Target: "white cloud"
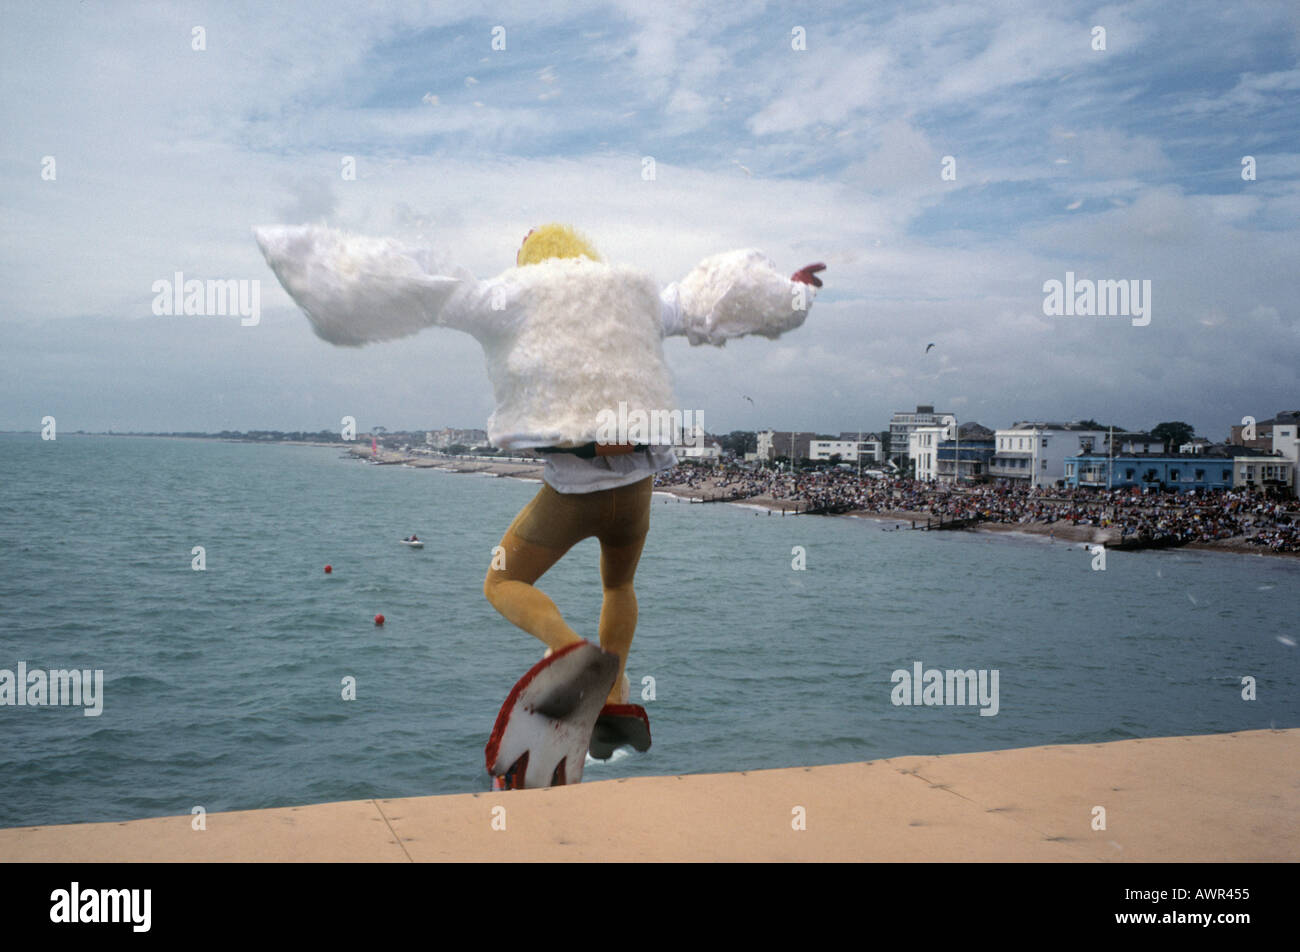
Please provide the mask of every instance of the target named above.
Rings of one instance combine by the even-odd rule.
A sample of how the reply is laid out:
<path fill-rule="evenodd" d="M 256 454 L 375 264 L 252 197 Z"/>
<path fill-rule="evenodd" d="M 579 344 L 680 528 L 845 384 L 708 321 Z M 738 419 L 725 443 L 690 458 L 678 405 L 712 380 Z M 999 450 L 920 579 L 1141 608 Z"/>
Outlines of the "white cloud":
<path fill-rule="evenodd" d="M 1030 6 L 831 9 L 808 19 L 809 50 L 791 51 L 785 11 L 681 5 L 651 8 L 582 2 L 559 11 L 507 4 L 511 51 L 479 64 L 487 44 L 430 62 L 425 50 L 471 31 L 454 8 L 399 4 L 306 17 L 291 8 L 200 7 L 209 50 L 190 51 L 188 28 L 148 7 L 78 9 L 79 30 L 67 32 L 59 9 L 35 6 L 9 14 L 0 50 L 7 95 L 0 186 L 8 226 L 0 236 L 0 271 L 11 368 L 0 405 L 24 407 L 60 385 L 91 410 L 111 384 L 130 394 L 112 409 L 160 429 L 190 426 L 183 398 L 195 377 L 221 379 L 230 426 L 307 424 L 327 404 L 361 400 L 388 419 L 444 412 L 443 422 L 479 426 L 491 402 L 473 341 L 440 332 L 356 354 L 321 345 L 273 282 L 248 234 L 251 224 L 313 220 L 440 244 L 481 276 L 503 270 L 528 227 L 553 218 L 578 223 L 611 259 L 642 265 L 666 283 L 717 250 L 756 245 L 789 270 L 822 259 L 827 285 L 803 329 L 779 342 L 739 340 L 722 351 L 667 342 L 680 389 L 697 401 L 744 386 L 778 416 L 771 425 L 834 430 L 959 392 L 987 426 L 1022 416 L 1196 418 L 1294 386 L 1300 157 L 1261 117 L 1296 90 L 1294 70 L 1255 61 L 1269 19 L 1236 27 L 1232 9 L 1205 28 L 1138 3 L 1072 19 L 1053 19 Z M 264 326 L 247 332 L 177 321 L 162 329 L 148 312 L 151 282 L 179 270 L 197 277 L 259 277 L 266 283 Z M 1153 325 L 1144 329 L 1043 317 L 1041 283 L 1066 272 L 1153 280 Z M 1218 97 L 1151 94 L 1170 75 L 1150 48 L 1173 26 L 1202 43 L 1206 58 L 1244 47 Z M 518 39 L 526 26 L 559 45 L 533 57 Z M 1235 162 L 1248 151 L 1259 159 L 1259 181 L 1241 182 Z M 1194 130 L 1168 118 L 1186 102 L 1202 103 Z M 1108 26 L 1107 54 L 1088 49 L 1091 24 Z M 939 180 L 941 155 L 957 155 L 957 182 Z M 40 180 L 43 155 L 58 160 L 57 181 Z M 658 158 L 656 181 L 641 180 L 643 154 Z M 941 341 L 941 361 L 918 359 L 928 341 Z M 357 158 L 355 182 L 339 175 L 344 155 Z M 1235 106 L 1252 110 L 1248 136 Z M 849 396 L 828 404 L 827 387 Z"/>

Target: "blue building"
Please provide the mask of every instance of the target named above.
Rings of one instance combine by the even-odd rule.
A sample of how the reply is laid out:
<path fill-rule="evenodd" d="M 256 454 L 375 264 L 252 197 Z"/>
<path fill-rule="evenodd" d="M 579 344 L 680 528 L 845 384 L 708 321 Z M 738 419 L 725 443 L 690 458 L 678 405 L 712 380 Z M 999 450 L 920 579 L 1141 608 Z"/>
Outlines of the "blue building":
<path fill-rule="evenodd" d="M 950 440 L 940 442 L 936 449 L 936 479 L 942 482 L 953 482 L 956 456 L 960 454 L 960 480 L 965 481 L 981 481 L 987 478 L 990 462 L 996 452 L 994 439 L 963 439 L 958 442 Z"/>
<path fill-rule="evenodd" d="M 1234 462 L 1233 457 L 1131 453 L 1109 457 L 1104 454 L 1089 453 L 1065 458 L 1065 484 L 1071 488 L 1122 488 L 1136 486 L 1147 488 L 1178 491 L 1232 489 Z"/>

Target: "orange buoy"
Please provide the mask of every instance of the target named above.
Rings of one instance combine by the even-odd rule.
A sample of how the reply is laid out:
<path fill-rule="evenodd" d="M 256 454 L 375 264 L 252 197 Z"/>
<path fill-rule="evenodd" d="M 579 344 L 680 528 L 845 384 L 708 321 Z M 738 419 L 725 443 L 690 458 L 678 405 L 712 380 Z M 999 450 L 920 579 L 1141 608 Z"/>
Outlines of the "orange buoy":
<path fill-rule="evenodd" d="M 327 564 L 324 568 L 325 574 L 332 574 L 332 565 Z"/>
<path fill-rule="evenodd" d="M 381 626 L 385 623 L 385 618 L 383 614 L 376 614 L 374 618 L 374 622 L 376 626 Z"/>

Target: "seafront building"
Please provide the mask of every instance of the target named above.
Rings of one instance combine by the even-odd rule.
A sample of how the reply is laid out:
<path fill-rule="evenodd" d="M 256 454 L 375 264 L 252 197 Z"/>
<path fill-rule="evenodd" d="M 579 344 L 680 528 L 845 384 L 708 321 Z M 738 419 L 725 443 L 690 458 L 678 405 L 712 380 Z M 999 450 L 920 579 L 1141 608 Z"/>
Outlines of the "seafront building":
<path fill-rule="evenodd" d="M 995 453 L 989 464 L 989 476 L 1008 484 L 1040 488 L 1065 485 L 1065 459 L 1091 453 L 1106 445 L 1107 430 L 1085 428 L 1076 423 L 1018 422 L 1010 428 L 995 430 Z"/>
<path fill-rule="evenodd" d="M 935 413 L 933 405 L 918 405 L 914 412 L 894 412 L 890 422 L 888 455 L 891 460 L 910 459 L 911 435 L 917 429 L 923 427 L 944 427 L 956 424 L 956 418 L 953 414 L 945 412 Z"/>
<path fill-rule="evenodd" d="M 967 439 L 964 434 L 960 440 L 941 442 L 936 450 L 935 477 L 939 483 L 954 483 L 959 476 L 961 481 L 981 481 L 986 478 L 995 451 L 995 439 L 991 437 L 986 439 Z"/>
<path fill-rule="evenodd" d="M 838 437 L 840 441 L 852 441 L 862 444 L 862 462 L 868 462 L 879 463 L 884 461 L 888 443 L 888 433 L 880 433 L 864 431 L 858 432 L 847 432 L 841 431 Z"/>
<path fill-rule="evenodd" d="M 760 460 L 772 460 L 778 457 L 793 457 L 797 460 L 810 459 L 811 444 L 820 437 L 816 432 L 800 432 L 767 430 L 757 433 L 757 455 Z"/>
<path fill-rule="evenodd" d="M 1300 423 L 1300 410 L 1280 411 L 1274 417 L 1249 424 L 1242 424 L 1231 426 L 1229 444 L 1267 451 L 1273 450 L 1273 429 L 1278 426 L 1296 428 Z M 1253 436 L 1247 437 L 1252 432 Z"/>
<path fill-rule="evenodd" d="M 1278 422 L 1284 414 L 1280 414 L 1270 425 L 1271 456 L 1263 458 L 1238 455 L 1234 457 L 1234 486 L 1245 486 L 1275 489 L 1293 496 L 1300 495 L 1300 422 Z"/>
<path fill-rule="evenodd" d="M 1278 451 L 1268 452 L 1250 447 L 1226 445 L 1197 446 L 1180 454 L 1132 452 L 1078 454 L 1065 460 L 1065 485 L 1070 488 L 1080 487 L 1106 489 L 1134 487 L 1185 492 L 1236 489 L 1272 489 L 1292 496 L 1296 491 L 1296 441 L 1293 430 L 1277 429 Z M 1284 455 L 1288 443 L 1292 456 Z"/>
<path fill-rule="evenodd" d="M 1255 457 L 1239 456 L 1233 458 L 1233 488 L 1273 489 L 1291 496 L 1296 495 L 1296 465 L 1294 461 L 1274 456 L 1260 456 Z"/>
<path fill-rule="evenodd" d="M 837 440 L 810 440 L 808 459 L 815 461 L 828 461 L 838 454 L 842 462 L 856 462 L 860 459 L 864 462 L 878 462 L 881 458 L 882 449 L 880 441 L 873 438 L 860 440 L 852 438 L 847 439 L 842 436 Z"/>
<path fill-rule="evenodd" d="M 1100 446 L 1101 450 L 1107 454 L 1114 453 L 1156 454 L 1165 452 L 1166 448 L 1164 441 L 1157 438 L 1148 433 L 1137 431 L 1106 431 L 1105 436 Z"/>
<path fill-rule="evenodd" d="M 952 483 L 958 478 L 958 462 L 960 462 L 960 479 L 968 481 L 981 481 L 986 478 L 995 449 L 994 432 L 976 423 L 970 422 L 958 426 L 918 427 L 909 435 L 909 457 L 914 464 L 914 478 L 919 480 Z"/>
<path fill-rule="evenodd" d="M 964 481 L 983 481 L 987 479 L 992 459 L 996 451 L 995 431 L 969 420 L 957 427 L 957 439 L 940 443 L 936 453 L 936 478 L 938 482 L 953 483 L 959 478 Z"/>
<path fill-rule="evenodd" d="M 489 441 L 486 431 L 481 429 L 470 429 L 444 428 L 439 430 L 426 432 L 425 443 L 432 448 L 445 449 L 457 444 L 469 447 L 475 447 L 487 445 Z"/>
<path fill-rule="evenodd" d="M 1069 457 L 1064 462 L 1064 479 L 1066 487 L 1106 489 L 1134 487 L 1180 491 L 1230 489 L 1234 485 L 1232 457 L 1225 455 L 1216 457 L 1208 454 L 1168 455 L 1161 453 L 1121 453 L 1112 456 L 1102 453 L 1090 453 Z"/>
<path fill-rule="evenodd" d="M 1300 495 L 1300 411 L 1284 412 L 1261 423 L 1268 440 L 1245 440 L 1240 427 L 1232 427 L 1234 439 L 1219 445 L 1198 437 L 1179 445 L 1177 453 L 1167 451 L 1164 441 L 1142 431 L 1115 430 L 1077 423 L 1021 422 L 995 432 L 970 421 L 958 426 L 954 414 L 933 412 L 933 406 L 919 405 L 915 413 L 895 413 L 888 434 L 840 432 L 838 439 L 813 432 L 763 430 L 756 433 L 756 452 L 743 454 L 746 462 L 768 462 L 779 456 L 824 463 L 838 456 L 841 463 L 879 463 L 899 456 L 912 461 L 916 480 L 940 483 L 994 481 L 1002 485 L 1042 488 L 1108 488 L 1141 487 L 1159 490 L 1202 491 L 1237 488 L 1270 489 L 1293 496 Z M 719 463 L 725 454 L 721 446 L 698 426 L 683 432 L 674 449 L 679 459 Z M 425 444 L 437 448 L 484 445 L 488 439 L 484 430 L 447 428 L 425 433 Z"/>
<path fill-rule="evenodd" d="M 679 460 L 690 460 L 702 462 L 716 462 L 722 459 L 722 446 L 715 440 L 710 441 L 702 426 L 697 423 L 690 427 L 683 427 L 679 432 L 679 437 L 674 441 L 673 452 Z"/>
<path fill-rule="evenodd" d="M 949 426 L 916 426 L 908 433 L 908 447 L 907 456 L 914 466 L 913 478 L 922 481 L 934 481 L 937 470 L 937 451 L 940 444 L 951 436 L 951 432 Z"/>

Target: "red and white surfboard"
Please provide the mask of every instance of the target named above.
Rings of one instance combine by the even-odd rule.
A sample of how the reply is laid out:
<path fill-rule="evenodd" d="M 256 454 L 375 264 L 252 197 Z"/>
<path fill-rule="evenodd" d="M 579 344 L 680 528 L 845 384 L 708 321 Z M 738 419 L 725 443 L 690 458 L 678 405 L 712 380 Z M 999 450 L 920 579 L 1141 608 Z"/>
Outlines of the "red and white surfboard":
<path fill-rule="evenodd" d="M 485 750 L 486 767 L 493 780 L 493 789 L 529 789 L 580 782 L 595 723 L 614 684 L 619 665 L 618 656 L 585 641 L 567 647 L 536 663 L 514 686 L 501 709 Z"/>

